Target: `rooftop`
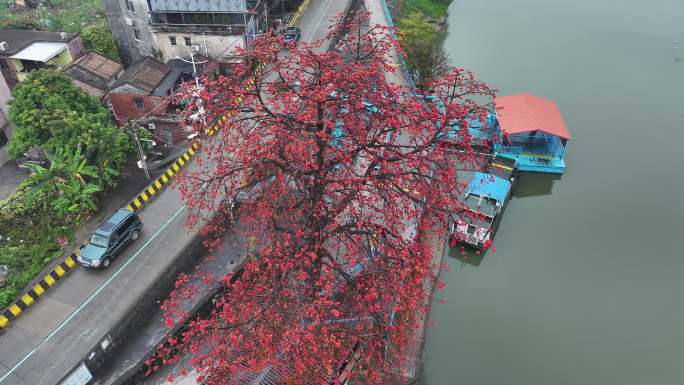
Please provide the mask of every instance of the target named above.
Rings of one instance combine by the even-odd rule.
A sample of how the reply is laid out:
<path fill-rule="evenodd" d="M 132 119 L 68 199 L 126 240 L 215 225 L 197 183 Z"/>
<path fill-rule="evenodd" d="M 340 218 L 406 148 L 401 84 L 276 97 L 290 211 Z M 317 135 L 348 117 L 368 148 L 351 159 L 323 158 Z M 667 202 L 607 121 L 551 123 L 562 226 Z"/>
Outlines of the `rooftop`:
<path fill-rule="evenodd" d="M 135 63 L 126 70 L 112 87 L 113 89 L 125 84 L 128 84 L 142 91 L 147 94 L 150 94 L 162 81 L 170 71 L 169 67 L 160 61 L 150 57 L 148 57 L 136 63 Z"/>
<path fill-rule="evenodd" d="M 123 70 L 122 64 L 106 57 L 94 51 L 91 51 L 78 58 L 68 65 L 63 71 L 69 73 L 69 69 L 74 68 L 79 68 L 89 72 L 105 80 L 109 80 L 115 78 L 117 74 Z"/>
<path fill-rule="evenodd" d="M 4 51 L 0 51 L 0 55 L 5 56 L 11 56 L 21 51 L 33 43 L 40 42 L 61 42 L 65 43 L 78 35 L 74 33 L 38 31 L 22 30 L 0 29 L 0 42 L 7 42 L 8 48 Z M 63 33 L 64 33 L 65 39 L 61 38 Z"/>
<path fill-rule="evenodd" d="M 160 83 L 153 91 L 150 95 L 159 96 L 165 96 L 174 91 L 174 88 L 181 83 L 194 78 L 193 73 L 193 67 L 192 63 L 189 63 L 180 59 L 171 59 L 165 63 L 169 67 L 170 71 Z M 209 59 L 201 55 L 195 55 L 196 65 L 196 69 L 198 73 L 201 73 L 203 69 L 203 63 Z"/>
<path fill-rule="evenodd" d="M 115 120 L 121 123 L 137 119 L 151 112 L 163 104 L 163 98 L 154 96 L 147 96 L 134 94 L 120 93 L 110 93 L 106 96 L 111 107 Z"/>
<path fill-rule="evenodd" d="M 564 139 L 569 139 L 571 138 L 561 114 L 555 102 L 544 98 L 525 93 L 499 97 L 495 99 L 498 121 L 503 132 L 507 134 L 513 134 L 536 131 L 546 132 Z"/>
<path fill-rule="evenodd" d="M 149 0 L 150 10 L 154 12 L 222 12 L 231 13 L 246 12 L 246 0 Z"/>
<path fill-rule="evenodd" d="M 59 54 L 67 48 L 67 44 L 60 42 L 36 42 L 30 44 L 25 48 L 10 57 L 10 58 L 15 59 L 35 61 L 43 62 L 43 63 L 47 62 Z"/>
<path fill-rule="evenodd" d="M 473 174 L 473 175 L 467 189 L 467 194 L 474 195 L 484 198 L 489 198 L 501 204 L 503 204 L 510 189 L 511 183 L 507 180 L 492 174 L 477 172 Z"/>

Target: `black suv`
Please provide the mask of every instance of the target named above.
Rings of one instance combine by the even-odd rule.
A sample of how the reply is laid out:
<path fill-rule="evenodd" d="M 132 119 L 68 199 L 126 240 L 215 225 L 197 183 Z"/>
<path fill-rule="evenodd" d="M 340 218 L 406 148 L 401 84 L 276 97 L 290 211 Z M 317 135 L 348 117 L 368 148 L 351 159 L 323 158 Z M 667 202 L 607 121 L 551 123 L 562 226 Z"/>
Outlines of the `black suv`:
<path fill-rule="evenodd" d="M 77 258 L 80 263 L 85 266 L 97 268 L 101 267 L 104 268 L 108 267 L 113 259 L 130 243 L 138 239 L 142 223 L 138 215 L 126 209 L 119 209 L 97 229 L 91 237 L 88 244 L 81 247 Z"/>

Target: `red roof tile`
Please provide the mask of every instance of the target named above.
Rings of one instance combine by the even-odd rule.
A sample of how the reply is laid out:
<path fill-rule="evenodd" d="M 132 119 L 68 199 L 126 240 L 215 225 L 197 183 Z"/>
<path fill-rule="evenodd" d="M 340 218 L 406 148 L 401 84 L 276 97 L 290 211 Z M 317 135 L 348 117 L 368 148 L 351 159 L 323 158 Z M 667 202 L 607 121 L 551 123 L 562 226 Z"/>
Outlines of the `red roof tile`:
<path fill-rule="evenodd" d="M 544 98 L 525 93 L 506 96 L 495 98 L 495 103 L 497 110 L 497 117 L 502 131 L 508 134 L 512 134 L 535 131 L 541 131 L 566 139 L 571 138 L 561 114 L 555 102 Z"/>
<path fill-rule="evenodd" d="M 157 107 L 163 104 L 163 98 L 154 96 L 147 96 L 134 94 L 118 93 L 109 93 L 107 96 L 108 102 L 111 106 L 114 117 L 114 119 L 120 123 L 124 123 L 128 121 L 137 119 L 152 111 Z"/>

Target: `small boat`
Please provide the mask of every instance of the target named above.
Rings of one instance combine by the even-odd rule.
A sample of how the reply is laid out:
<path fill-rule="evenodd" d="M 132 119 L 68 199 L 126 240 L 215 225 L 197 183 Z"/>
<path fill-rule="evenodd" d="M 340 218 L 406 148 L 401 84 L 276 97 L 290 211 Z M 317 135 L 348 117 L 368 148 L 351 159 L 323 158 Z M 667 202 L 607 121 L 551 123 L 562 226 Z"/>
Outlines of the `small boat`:
<path fill-rule="evenodd" d="M 453 241 L 481 250 L 488 248 L 492 241 L 497 230 L 505 209 L 512 195 L 518 175 L 516 160 L 499 156 L 494 156 L 482 172 L 474 172 L 466 190 L 464 198 L 464 210 L 460 218 L 451 225 L 450 234 Z"/>

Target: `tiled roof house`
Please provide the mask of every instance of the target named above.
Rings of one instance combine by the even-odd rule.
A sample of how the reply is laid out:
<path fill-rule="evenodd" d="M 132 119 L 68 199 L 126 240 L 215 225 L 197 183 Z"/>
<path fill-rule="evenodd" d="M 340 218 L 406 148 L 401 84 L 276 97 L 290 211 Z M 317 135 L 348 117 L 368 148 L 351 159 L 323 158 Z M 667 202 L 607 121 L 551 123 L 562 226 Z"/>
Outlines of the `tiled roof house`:
<path fill-rule="evenodd" d="M 83 55 L 68 65 L 63 70 L 64 73 L 73 79 L 74 84 L 90 94 L 99 98 L 102 98 L 123 72 L 123 65 L 96 52 L 92 51 Z"/>

